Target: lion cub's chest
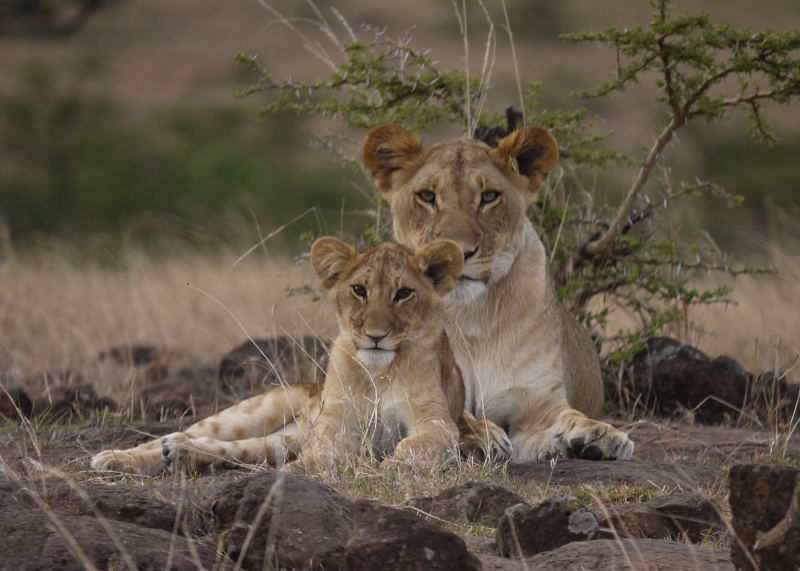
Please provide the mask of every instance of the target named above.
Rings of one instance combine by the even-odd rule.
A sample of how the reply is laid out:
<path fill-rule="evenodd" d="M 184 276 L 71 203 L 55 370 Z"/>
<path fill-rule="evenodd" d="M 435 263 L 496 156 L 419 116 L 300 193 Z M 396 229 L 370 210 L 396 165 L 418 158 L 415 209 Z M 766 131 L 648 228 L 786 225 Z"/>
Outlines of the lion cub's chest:
<path fill-rule="evenodd" d="M 370 434 L 374 444 L 387 453 L 396 446 L 398 442 L 408 435 L 408 428 L 411 423 L 409 386 L 404 383 L 404 375 L 394 367 L 389 366 L 362 370 L 359 381 L 366 397 L 360 401 L 358 415 L 363 419 L 362 423 Z"/>

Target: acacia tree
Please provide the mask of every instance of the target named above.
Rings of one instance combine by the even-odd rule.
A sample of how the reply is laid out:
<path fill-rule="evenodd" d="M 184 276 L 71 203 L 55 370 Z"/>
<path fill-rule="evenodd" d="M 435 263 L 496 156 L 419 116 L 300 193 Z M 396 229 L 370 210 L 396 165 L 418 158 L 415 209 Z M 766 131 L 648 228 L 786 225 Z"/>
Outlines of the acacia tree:
<path fill-rule="evenodd" d="M 504 114 L 485 112 L 489 91 L 487 74 L 470 75 L 467 70 L 440 70 L 426 51 L 415 49 L 408 34 L 395 40 L 374 29 L 369 40 L 360 39 L 336 12 L 349 37 L 341 42 L 320 12 L 316 24 L 339 48 L 343 63 L 337 63 L 319 44 L 307 41 L 306 46 L 331 68 L 329 78 L 312 81 L 293 78 L 276 78 L 252 56 L 239 55 L 258 75 L 257 82 L 240 93 L 241 97 L 259 94 L 269 98 L 260 115 L 286 110 L 332 118 L 363 132 L 385 122 L 399 123 L 413 131 L 425 131 L 444 123 L 464 124 L 466 133 L 491 143 L 522 121 L 550 128 L 559 142 L 562 170 L 542 192 L 530 214 L 550 252 L 560 296 L 584 322 L 617 348 L 611 358 L 624 358 L 650 336 L 677 322 L 687 328 L 689 306 L 725 300 L 729 287 L 700 292 L 689 285 L 690 271 L 759 272 L 772 270 L 735 262 L 712 244 L 685 243 L 679 236 L 664 231 L 659 219 L 675 200 L 708 193 L 733 206 L 741 200 L 708 181 L 653 188 L 652 173 L 678 131 L 692 121 L 715 122 L 738 110 L 748 111 L 753 134 L 770 143 L 777 140 L 766 119 L 766 104 L 789 105 L 800 97 L 800 32 L 736 30 L 713 22 L 708 14 L 673 16 L 670 0 L 650 0 L 655 12 L 650 22 L 625 31 L 612 27 L 603 31 L 564 36 L 569 43 L 598 42 L 616 50 L 619 63 L 615 79 L 575 94 L 585 98 L 605 98 L 643 81 L 655 80 L 655 99 L 667 110 L 667 120 L 657 128 L 658 136 L 641 159 L 602 148 L 600 136 L 588 134 L 595 122 L 586 111 L 542 110 L 538 104 L 540 86 L 531 82 L 523 91 L 519 110 L 507 109 Z M 639 169 L 619 204 L 599 205 L 577 184 L 584 172 L 597 168 Z M 638 318 L 638 327 L 613 334 L 604 330 L 611 303 L 593 310 L 587 302 L 600 295 L 613 298 L 616 304 Z M 319 139 L 345 161 L 358 166 L 355 152 L 360 142 L 327 135 Z M 373 241 L 387 235 L 371 227 L 363 238 Z"/>

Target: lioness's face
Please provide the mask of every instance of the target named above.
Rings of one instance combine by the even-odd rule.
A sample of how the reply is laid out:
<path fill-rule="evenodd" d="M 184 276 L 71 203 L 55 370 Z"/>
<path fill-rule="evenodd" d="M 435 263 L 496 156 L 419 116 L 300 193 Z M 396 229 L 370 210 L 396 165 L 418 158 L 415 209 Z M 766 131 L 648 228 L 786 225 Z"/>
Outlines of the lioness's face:
<path fill-rule="evenodd" d="M 480 294 L 488 285 L 507 275 L 522 245 L 525 211 L 557 159 L 557 147 L 553 138 L 545 130 L 530 127 L 509 135 L 494 149 L 476 140 L 456 139 L 425 148 L 410 134 L 396 126 L 384 126 L 371 131 L 364 144 L 364 159 L 391 208 L 395 235 L 398 241 L 413 248 L 444 238 L 456 242 L 462 250 L 466 264 L 456 292 L 470 298 Z"/>
<path fill-rule="evenodd" d="M 328 293 L 328 298 L 334 305 L 342 334 L 351 342 L 357 358 L 367 366 L 387 366 L 404 346 L 442 327 L 442 306 L 441 295 L 452 289 L 463 268 L 460 250 L 455 243 L 442 241 L 434 242 L 414 253 L 408 248 L 392 243 L 381 244 L 359 254 L 351 247 L 335 238 L 322 238 L 314 243 L 312 250 L 312 264 Z"/>

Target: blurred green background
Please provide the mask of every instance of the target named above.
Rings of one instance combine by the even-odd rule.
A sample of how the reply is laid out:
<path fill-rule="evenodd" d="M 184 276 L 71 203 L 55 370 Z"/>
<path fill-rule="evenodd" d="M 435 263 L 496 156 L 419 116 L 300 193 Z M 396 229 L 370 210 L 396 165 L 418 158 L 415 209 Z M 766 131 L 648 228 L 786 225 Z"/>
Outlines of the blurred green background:
<path fill-rule="evenodd" d="M 318 208 L 272 241 L 292 253 L 302 249 L 301 233 L 360 232 L 369 221 L 362 211 L 368 206 L 369 181 L 322 150 L 309 150 L 313 132 L 333 127 L 283 114 L 257 121 L 258 96 L 236 101 L 230 95 L 253 81 L 244 66 L 231 61 L 238 50 L 256 53 L 279 75 L 324 76 L 329 70 L 306 50 L 297 35 L 272 22 L 276 15 L 253 1 L 176 0 L 168 3 L 152 0 L 81 1 L 14 0 L 0 10 L 0 220 L 15 248 L 22 249 L 45 236 L 80 241 L 102 235 L 112 243 L 147 242 L 165 234 L 202 249 L 222 242 L 244 247 L 310 208 Z M 725 248 L 749 253 L 761 235 L 794 233 L 799 186 L 800 127 L 797 110 L 780 110 L 774 122 L 784 144 L 772 149 L 753 142 L 738 123 L 690 128 L 670 161 L 675 180 L 709 179 L 746 198 L 743 207 L 732 212 L 704 199 L 696 200 L 691 216 Z M 644 0 L 620 2 L 507 1 L 524 80 L 541 80 L 545 105 L 573 108 L 586 104 L 567 95 L 570 90 L 592 86 L 615 70 L 614 53 L 596 45 L 592 57 L 558 41 L 558 33 L 645 21 L 651 9 Z M 357 34 L 361 24 L 388 25 L 396 36 L 417 23 L 415 45 L 441 53 L 442 68 L 459 66 L 463 55 L 463 39 L 450 2 L 417 2 L 421 10 L 378 5 L 364 1 L 317 2 L 317 8 L 345 38 L 350 32 L 330 7 L 335 7 Z M 647 85 L 627 101 L 593 102 L 591 110 L 605 120 L 600 129 L 618 132 L 608 144 L 631 150 L 651 142 L 658 116 L 651 106 L 655 91 Z M 798 28 L 800 7 L 795 1 L 775 1 L 770 13 L 760 3 L 709 1 L 676 3 L 678 9 L 707 9 L 716 18 L 740 26 Z M 505 48 L 498 46 L 493 79 L 496 89 L 489 106 L 499 110 L 514 101 L 514 79 Z M 468 3 L 473 47 L 471 66 L 480 68 L 487 23 L 479 3 Z M 632 179 L 632 169 L 603 175 L 598 193 L 614 199 Z M 271 3 L 286 16 L 314 17 L 311 6 L 286 0 Z M 500 28 L 505 16 L 487 3 Z M 497 44 L 507 44 L 507 36 L 497 31 Z"/>

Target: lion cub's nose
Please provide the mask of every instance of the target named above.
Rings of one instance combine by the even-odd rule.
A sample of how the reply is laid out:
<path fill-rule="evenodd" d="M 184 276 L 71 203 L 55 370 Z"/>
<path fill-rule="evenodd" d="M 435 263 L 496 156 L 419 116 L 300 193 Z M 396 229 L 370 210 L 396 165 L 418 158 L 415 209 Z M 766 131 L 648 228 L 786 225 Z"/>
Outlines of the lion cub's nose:
<path fill-rule="evenodd" d="M 372 341 L 376 344 L 376 345 L 388 335 L 387 331 L 382 333 L 372 331 L 372 332 L 365 331 L 365 335 Z"/>

